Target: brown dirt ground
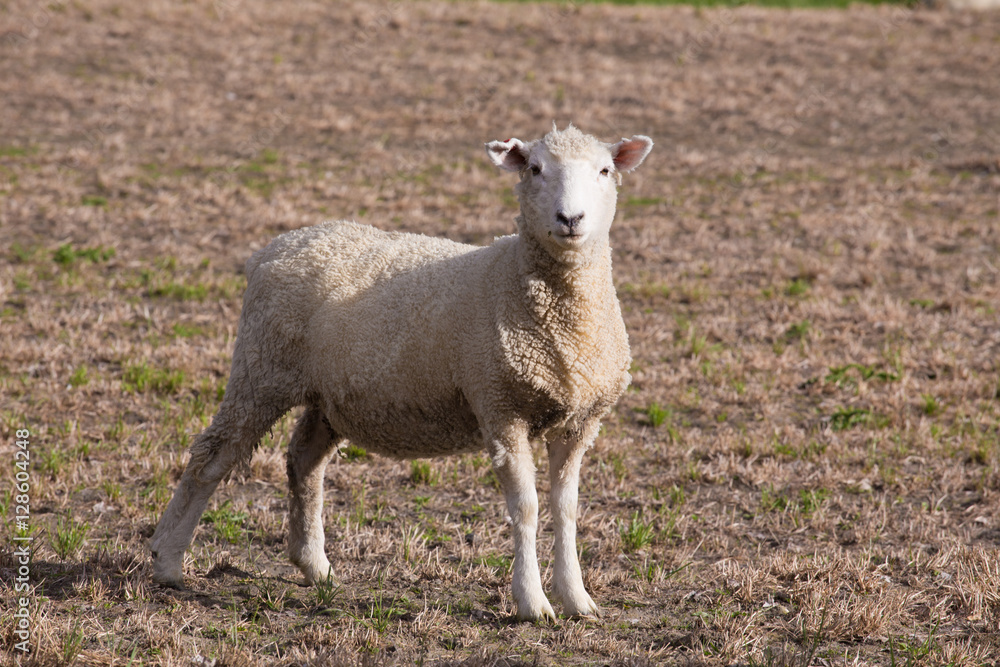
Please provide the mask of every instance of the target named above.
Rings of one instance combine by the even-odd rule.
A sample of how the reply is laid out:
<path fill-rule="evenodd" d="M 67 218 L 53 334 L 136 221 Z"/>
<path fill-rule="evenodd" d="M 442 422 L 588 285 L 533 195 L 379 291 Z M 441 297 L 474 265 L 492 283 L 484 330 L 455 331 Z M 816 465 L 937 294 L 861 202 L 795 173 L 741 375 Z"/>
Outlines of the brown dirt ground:
<path fill-rule="evenodd" d="M 32 655 L 21 664 L 460 664 L 471 665 L 990 664 L 1000 656 L 1000 447 L 1000 324 L 1000 16 L 885 7 L 803 11 L 414 2 L 382 4 L 149 1 L 145 2 L 4 3 L 0 18 L 0 412 L 12 480 L 16 429 L 31 430 Z M 512 178 L 488 166 L 481 144 L 490 139 L 539 137 L 555 119 L 611 140 L 641 132 L 658 142 L 646 165 L 625 180 L 613 240 L 618 284 L 635 357 L 634 386 L 608 419 L 582 479 L 580 547 L 589 588 L 605 612 L 601 620 L 534 625 L 510 623 L 509 542 L 499 496 L 483 455 L 431 461 L 427 467 L 354 454 L 329 466 L 326 538 L 340 587 L 324 592 L 302 587 L 284 556 L 284 448 L 290 417 L 265 440 L 251 467 L 220 489 L 189 555 L 187 592 L 150 585 L 146 541 L 184 464 L 186 444 L 210 419 L 225 381 L 240 305 L 244 259 L 278 233 L 335 216 L 482 244 L 513 229 Z M 5 660 L 14 662 L 15 563 L 10 528 L 0 549 L 0 638 Z M 552 545 L 543 501 L 542 559 Z M 5 519 L 14 517 L 7 484 L 0 493 Z"/>

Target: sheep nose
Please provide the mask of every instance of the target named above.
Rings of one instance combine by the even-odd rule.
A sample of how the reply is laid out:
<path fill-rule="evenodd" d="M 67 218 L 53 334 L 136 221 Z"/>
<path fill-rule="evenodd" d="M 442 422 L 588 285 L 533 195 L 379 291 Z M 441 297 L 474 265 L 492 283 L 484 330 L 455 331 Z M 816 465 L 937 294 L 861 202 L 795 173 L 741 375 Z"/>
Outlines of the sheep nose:
<path fill-rule="evenodd" d="M 584 217 L 584 213 L 581 213 L 570 215 L 560 210 L 556 215 L 557 221 L 566 226 L 572 230 L 579 224 Z"/>

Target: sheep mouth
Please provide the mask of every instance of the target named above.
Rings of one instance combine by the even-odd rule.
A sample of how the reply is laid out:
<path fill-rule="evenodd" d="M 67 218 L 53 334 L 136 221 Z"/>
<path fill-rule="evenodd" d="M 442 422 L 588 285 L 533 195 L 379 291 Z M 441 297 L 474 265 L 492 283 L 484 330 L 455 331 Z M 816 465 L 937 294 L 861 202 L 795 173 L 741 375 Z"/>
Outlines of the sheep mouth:
<path fill-rule="evenodd" d="M 559 239 L 572 242 L 576 242 L 584 240 L 586 236 L 586 233 L 578 230 L 560 230 L 556 235 Z"/>

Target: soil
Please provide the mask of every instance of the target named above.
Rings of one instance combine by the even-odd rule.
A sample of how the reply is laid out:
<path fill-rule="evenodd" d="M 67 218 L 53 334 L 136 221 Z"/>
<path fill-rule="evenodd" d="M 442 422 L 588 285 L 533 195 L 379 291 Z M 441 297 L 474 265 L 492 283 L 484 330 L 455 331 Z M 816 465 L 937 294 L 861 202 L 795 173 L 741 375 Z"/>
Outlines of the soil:
<path fill-rule="evenodd" d="M 887 6 L 826 10 L 432 2 L 380 3 L 151 2 L 6 3 L 0 21 L 0 416 L 15 480 L 18 430 L 28 430 L 30 458 L 30 656 L 19 654 L 15 494 L 0 490 L 10 528 L 0 550 L 0 640 L 5 661 L 27 664 L 829 665 L 993 665 L 1000 657 L 1000 453 L 997 415 L 1000 411 L 1000 15 Z M 209 422 L 226 383 L 248 256 L 280 232 L 336 217 L 479 244 L 514 231 L 513 177 L 487 163 L 484 141 L 539 138 L 554 123 L 575 125 L 608 141 L 643 133 L 657 143 L 645 164 L 623 182 L 612 239 L 616 280 L 632 344 L 634 380 L 583 466 L 579 544 L 585 579 L 603 617 L 538 625 L 514 623 L 509 586 L 512 546 L 496 481 L 484 455 L 401 463 L 349 449 L 327 471 L 327 546 L 336 579 L 329 587 L 305 588 L 283 554 L 287 531 L 284 454 L 294 414 L 277 425 L 249 465 L 218 490 L 189 554 L 183 592 L 152 585 L 146 543 L 184 466 L 186 445 Z M 546 583 L 551 546 L 544 447 L 539 447 L 540 549 Z"/>

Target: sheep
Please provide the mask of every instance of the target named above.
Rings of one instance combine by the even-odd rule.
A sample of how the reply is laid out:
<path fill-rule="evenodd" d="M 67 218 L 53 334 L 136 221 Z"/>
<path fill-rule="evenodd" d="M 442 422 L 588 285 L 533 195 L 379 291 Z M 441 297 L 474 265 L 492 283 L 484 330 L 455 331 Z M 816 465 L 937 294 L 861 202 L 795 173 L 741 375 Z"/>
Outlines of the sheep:
<path fill-rule="evenodd" d="M 515 138 L 485 144 L 490 160 L 501 169 L 519 174 L 517 232 L 482 248 L 421 235 L 382 231 L 352 222 L 334 221 L 282 234 L 248 260 L 246 289 L 228 384 L 217 415 L 192 444 L 188 466 L 152 537 L 153 581 L 181 588 L 183 555 L 214 488 L 238 465 L 247 465 L 261 436 L 292 407 L 305 406 L 288 445 L 289 520 L 288 555 L 310 585 L 329 576 L 332 568 L 325 554 L 322 515 L 324 469 L 333 451 L 347 439 L 379 455 L 408 458 L 487 450 L 505 497 L 514 539 L 512 587 L 518 620 L 555 620 L 555 613 L 543 590 L 536 554 L 538 508 L 531 440 L 547 443 L 554 529 L 553 593 L 568 617 L 597 616 L 600 611 L 584 587 L 576 550 L 578 483 L 582 458 L 597 436 L 601 420 L 630 384 L 630 347 L 613 283 L 609 231 L 614 217 L 620 174 L 635 169 L 652 149 L 652 141 L 642 134 L 607 145 L 571 126 L 561 132 L 554 126 L 542 139 L 526 143 Z"/>

